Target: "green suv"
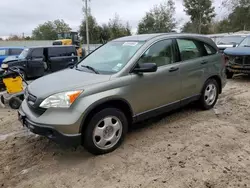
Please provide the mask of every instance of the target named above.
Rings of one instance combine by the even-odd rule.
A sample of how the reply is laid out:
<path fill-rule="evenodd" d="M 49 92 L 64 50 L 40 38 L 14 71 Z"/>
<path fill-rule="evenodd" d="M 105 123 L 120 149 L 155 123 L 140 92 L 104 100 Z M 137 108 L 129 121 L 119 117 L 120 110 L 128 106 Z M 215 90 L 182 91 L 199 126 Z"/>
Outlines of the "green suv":
<path fill-rule="evenodd" d="M 151 34 L 123 37 L 107 43 L 96 50 L 72 68 L 49 75 L 36 80 L 29 85 L 25 92 L 25 98 L 18 113 L 19 118 L 23 125 L 36 134 L 42 135 L 61 144 L 77 145 L 81 144 L 90 152 L 94 154 L 102 154 L 110 152 L 119 147 L 125 137 L 129 126 L 136 122 L 179 108 L 191 102 L 196 101 L 206 110 L 211 109 L 216 103 L 218 97 L 226 83 L 224 57 L 218 51 L 217 47 L 211 39 L 201 35 L 169 33 L 171 34 Z"/>

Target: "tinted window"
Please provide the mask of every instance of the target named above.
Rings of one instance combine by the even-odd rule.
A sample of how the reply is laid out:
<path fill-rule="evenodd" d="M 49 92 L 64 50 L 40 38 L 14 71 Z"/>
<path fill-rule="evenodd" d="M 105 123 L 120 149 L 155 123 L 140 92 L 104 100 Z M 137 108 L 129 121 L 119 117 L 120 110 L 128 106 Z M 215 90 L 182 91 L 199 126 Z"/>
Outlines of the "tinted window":
<path fill-rule="evenodd" d="M 3 49 L 0 49 L 0 56 L 3 56 L 7 55 L 7 50 Z"/>
<path fill-rule="evenodd" d="M 32 53 L 32 57 L 35 58 L 43 58 L 43 48 L 36 48 L 34 49 L 33 49 Z"/>
<path fill-rule="evenodd" d="M 77 54 L 76 55 L 76 51 L 75 47 L 67 47 L 67 56 L 76 56 Z"/>
<path fill-rule="evenodd" d="M 218 51 L 214 49 L 214 48 L 207 44 L 204 44 L 204 45 L 207 55 L 212 55 L 216 53 Z"/>
<path fill-rule="evenodd" d="M 10 49 L 10 55 L 20 55 L 23 50 L 21 49 Z"/>
<path fill-rule="evenodd" d="M 194 40 L 182 39 L 177 39 L 177 41 L 179 48 L 181 59 L 183 61 L 184 61 L 197 58 L 202 56 L 202 53 L 200 49 L 199 48 L 199 42 L 193 41 Z"/>
<path fill-rule="evenodd" d="M 158 67 L 170 64 L 175 62 L 174 49 L 173 41 L 171 40 L 165 40 L 158 42 L 151 46 L 142 56 L 139 61 L 139 64 L 146 63 L 155 63 Z"/>
<path fill-rule="evenodd" d="M 49 56 L 52 57 L 53 57 L 68 56 L 68 52 L 67 51 L 68 47 L 51 47 L 53 48 L 49 48 Z"/>

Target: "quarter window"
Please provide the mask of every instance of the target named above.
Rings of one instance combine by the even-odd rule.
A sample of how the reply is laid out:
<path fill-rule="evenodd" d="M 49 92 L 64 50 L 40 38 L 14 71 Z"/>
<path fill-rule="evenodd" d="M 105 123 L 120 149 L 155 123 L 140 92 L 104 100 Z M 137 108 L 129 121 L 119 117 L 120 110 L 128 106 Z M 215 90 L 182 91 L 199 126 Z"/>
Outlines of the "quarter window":
<path fill-rule="evenodd" d="M 204 44 L 205 49 L 207 53 L 207 55 L 212 55 L 216 53 L 217 51 L 212 47 L 210 45 Z"/>
<path fill-rule="evenodd" d="M 158 42 L 151 46 L 142 56 L 139 60 L 139 65 L 145 63 L 155 63 L 158 67 L 170 64 L 175 62 L 174 49 L 173 41 L 171 40 L 165 40 Z"/>
<path fill-rule="evenodd" d="M 177 41 L 180 53 L 181 59 L 183 61 L 184 61 L 197 58 L 202 56 L 201 50 L 199 48 L 199 43 L 191 40 L 185 39 L 177 39 Z"/>

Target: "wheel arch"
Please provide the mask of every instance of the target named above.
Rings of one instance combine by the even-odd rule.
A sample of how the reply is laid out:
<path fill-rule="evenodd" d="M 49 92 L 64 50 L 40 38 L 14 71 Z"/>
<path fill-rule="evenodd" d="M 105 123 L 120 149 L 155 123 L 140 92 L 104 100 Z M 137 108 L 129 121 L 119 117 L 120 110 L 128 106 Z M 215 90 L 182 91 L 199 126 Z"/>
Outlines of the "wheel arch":
<path fill-rule="evenodd" d="M 106 99 L 102 99 L 92 104 L 86 111 L 83 117 L 80 128 L 80 133 L 82 133 L 86 130 L 87 126 L 88 123 L 93 115 L 101 110 L 105 108 L 112 107 L 116 108 L 120 110 L 124 113 L 127 118 L 129 126 L 132 124 L 133 120 L 133 112 L 131 107 L 128 101 L 124 99 L 120 98 L 111 98 L 113 99 L 108 98 Z"/>
<path fill-rule="evenodd" d="M 213 79 L 218 83 L 219 89 L 219 94 L 223 93 L 222 92 L 222 82 L 221 78 L 217 75 L 212 75 L 214 76 L 210 76 L 205 82 L 205 84 L 208 80 Z"/>

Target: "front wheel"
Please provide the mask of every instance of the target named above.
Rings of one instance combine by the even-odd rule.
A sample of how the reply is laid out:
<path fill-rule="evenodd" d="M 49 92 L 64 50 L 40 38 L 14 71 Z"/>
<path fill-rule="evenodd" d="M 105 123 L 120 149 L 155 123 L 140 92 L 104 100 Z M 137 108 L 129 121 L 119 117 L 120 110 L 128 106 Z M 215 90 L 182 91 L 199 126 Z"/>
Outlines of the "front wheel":
<path fill-rule="evenodd" d="M 201 106 L 204 110 L 208 110 L 212 108 L 213 108 L 217 101 L 219 93 L 219 89 L 217 81 L 213 79 L 210 79 L 205 83 L 200 100 L 200 104 Z"/>
<path fill-rule="evenodd" d="M 100 111 L 94 115 L 93 116 L 90 120 L 84 133 L 83 134 L 83 144 L 86 150 L 95 155 L 98 155 L 108 153 L 113 151 L 120 146 L 124 139 L 127 132 L 128 126 L 128 122 L 126 117 L 123 112 L 118 109 L 114 108 L 107 108 Z"/>

